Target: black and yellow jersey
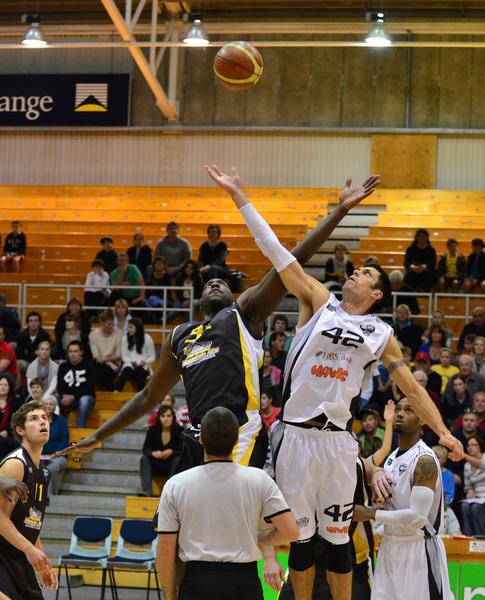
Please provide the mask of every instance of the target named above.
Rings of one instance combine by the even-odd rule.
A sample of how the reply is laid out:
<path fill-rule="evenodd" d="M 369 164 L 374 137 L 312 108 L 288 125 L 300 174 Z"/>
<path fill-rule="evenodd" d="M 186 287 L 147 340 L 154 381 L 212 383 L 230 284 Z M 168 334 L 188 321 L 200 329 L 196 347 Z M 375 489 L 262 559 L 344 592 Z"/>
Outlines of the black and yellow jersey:
<path fill-rule="evenodd" d="M 47 502 L 47 491 L 50 475 L 45 463 L 41 461 L 39 467 L 36 466 L 26 449 L 21 446 L 6 456 L 0 464 L 1 466 L 10 460 L 20 460 L 24 466 L 24 474 L 23 481 L 26 485 L 28 489 L 28 499 L 25 504 L 18 500 L 11 514 L 10 519 L 20 534 L 34 544 L 39 536 L 42 525 Z M 0 553 L 23 554 L 0 535 Z"/>
<path fill-rule="evenodd" d="M 171 339 L 171 349 L 186 390 L 186 399 L 191 422 L 195 425 L 199 424 L 206 413 L 215 406 L 223 406 L 231 410 L 237 417 L 240 425 L 244 425 L 255 413 L 259 416 L 260 403 L 259 372 L 263 357 L 263 340 L 253 336 L 236 301 L 232 306 L 222 309 L 212 319 L 180 325 L 174 329 Z"/>

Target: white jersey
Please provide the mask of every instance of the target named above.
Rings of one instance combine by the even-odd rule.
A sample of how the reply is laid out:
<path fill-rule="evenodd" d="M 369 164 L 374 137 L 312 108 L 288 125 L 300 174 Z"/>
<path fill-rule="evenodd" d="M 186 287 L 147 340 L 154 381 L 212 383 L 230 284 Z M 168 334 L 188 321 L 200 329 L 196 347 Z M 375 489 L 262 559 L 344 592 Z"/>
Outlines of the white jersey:
<path fill-rule="evenodd" d="M 287 357 L 285 371 L 283 421 L 291 423 L 300 423 L 316 417 L 324 413 L 332 423 L 344 430 L 351 416 L 350 408 L 352 400 L 360 393 L 364 379 L 371 376 L 372 369 L 380 358 L 392 333 L 392 328 L 378 317 L 370 314 L 362 315 L 352 315 L 343 310 L 339 301 L 332 293 L 328 300 L 303 327 L 298 328 Z"/>
<path fill-rule="evenodd" d="M 437 466 L 438 476 L 434 492 L 434 500 L 428 516 L 428 521 L 424 527 L 431 536 L 440 530 L 443 520 L 443 494 L 440 464 L 431 448 L 420 439 L 416 444 L 400 455 L 398 448 L 388 457 L 383 470 L 393 479 L 392 497 L 386 502 L 385 509 L 390 510 L 410 509 L 410 499 L 416 465 L 419 458 L 424 455 L 432 456 Z M 412 528 L 385 525 L 384 530 L 385 535 L 402 536 L 416 536 L 416 531 Z"/>

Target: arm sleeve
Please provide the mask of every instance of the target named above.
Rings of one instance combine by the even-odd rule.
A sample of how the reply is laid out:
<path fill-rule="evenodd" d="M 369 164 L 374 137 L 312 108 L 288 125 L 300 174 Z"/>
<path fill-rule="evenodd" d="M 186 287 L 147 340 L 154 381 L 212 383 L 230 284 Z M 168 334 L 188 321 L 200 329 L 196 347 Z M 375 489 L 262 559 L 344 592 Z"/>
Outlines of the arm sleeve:
<path fill-rule="evenodd" d="M 262 501 L 262 514 L 264 519 L 267 523 L 271 522 L 272 517 L 279 515 L 290 510 L 281 492 L 274 481 L 266 473 L 262 472 L 261 475 L 264 475 L 262 490 L 263 494 Z"/>
<path fill-rule="evenodd" d="M 157 533 L 176 533 L 179 531 L 180 527 L 179 517 L 177 512 L 174 486 L 172 482 L 168 481 L 163 488 L 158 511 L 158 522 Z"/>
<path fill-rule="evenodd" d="M 378 509 L 375 516 L 375 520 L 391 526 L 400 526 L 409 527 L 417 530 L 423 527 L 425 524 L 434 499 L 434 493 L 430 488 L 423 486 L 414 486 L 411 492 L 410 501 L 410 508 L 391 511 Z"/>
<path fill-rule="evenodd" d="M 277 272 L 280 272 L 297 260 L 286 248 L 284 248 L 271 228 L 257 211 L 253 205 L 249 203 L 240 208 L 240 212 L 254 237 L 256 243 L 264 255 L 271 261 Z"/>
<path fill-rule="evenodd" d="M 97 343 L 96 335 L 95 331 L 92 331 L 89 335 L 88 340 L 89 338 L 89 344 L 91 352 L 93 359 L 94 359 L 101 355 L 101 353 Z"/>

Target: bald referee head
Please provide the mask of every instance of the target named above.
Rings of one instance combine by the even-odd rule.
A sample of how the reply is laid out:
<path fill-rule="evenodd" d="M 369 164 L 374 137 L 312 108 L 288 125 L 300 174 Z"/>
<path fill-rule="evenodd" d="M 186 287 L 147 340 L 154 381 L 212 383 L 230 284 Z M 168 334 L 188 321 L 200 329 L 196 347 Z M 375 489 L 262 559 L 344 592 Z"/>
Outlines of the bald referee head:
<path fill-rule="evenodd" d="M 215 407 L 209 411 L 203 418 L 201 424 L 201 435 L 199 439 L 204 448 L 206 457 L 225 458 L 231 458 L 233 449 L 236 444 L 238 439 L 239 423 L 233 412 L 224 407 Z"/>

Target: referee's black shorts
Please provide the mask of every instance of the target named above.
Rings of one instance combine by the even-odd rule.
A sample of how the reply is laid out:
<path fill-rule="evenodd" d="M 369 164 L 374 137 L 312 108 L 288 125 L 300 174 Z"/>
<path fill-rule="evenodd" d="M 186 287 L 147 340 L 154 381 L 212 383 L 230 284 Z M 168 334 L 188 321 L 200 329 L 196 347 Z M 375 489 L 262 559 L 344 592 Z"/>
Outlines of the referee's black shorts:
<path fill-rule="evenodd" d="M 246 563 L 234 563 L 193 561 L 187 563 L 184 577 L 179 590 L 178 600 L 214 600 L 218 598 L 227 598 L 231 600 L 263 600 L 263 593 L 261 583 L 259 579 L 256 562 Z"/>
<path fill-rule="evenodd" d="M 0 591 L 11 600 L 43 600 L 43 595 L 36 578 L 35 572 L 23 553 L 6 556 L 3 545 L 0 549 Z"/>

